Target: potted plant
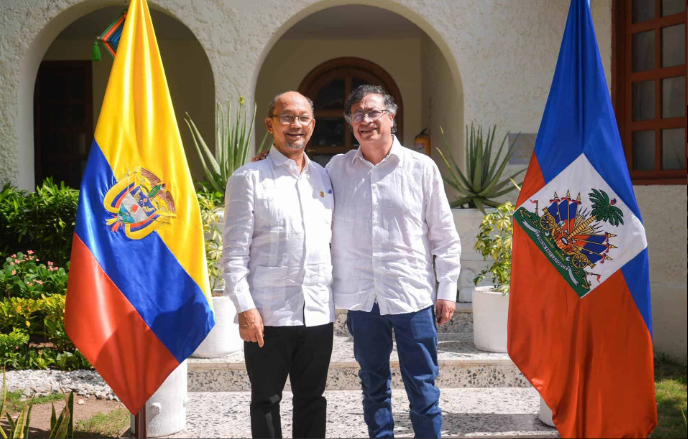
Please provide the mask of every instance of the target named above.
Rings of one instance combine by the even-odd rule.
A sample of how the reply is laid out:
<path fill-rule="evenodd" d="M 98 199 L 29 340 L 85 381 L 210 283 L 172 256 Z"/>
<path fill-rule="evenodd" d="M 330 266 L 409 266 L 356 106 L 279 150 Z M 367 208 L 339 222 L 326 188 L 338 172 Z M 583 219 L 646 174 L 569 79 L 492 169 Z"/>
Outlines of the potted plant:
<path fill-rule="evenodd" d="M 200 189 L 197 193 L 198 197 L 205 237 L 206 256 L 216 320 L 216 325 L 193 354 L 194 357 L 211 358 L 224 356 L 242 349 L 243 343 L 239 335 L 238 326 L 235 322 L 236 310 L 231 300 L 223 295 L 223 286 L 222 273 L 219 264 L 223 252 L 222 237 L 224 222 L 225 189 L 230 176 L 247 162 L 252 137 L 256 111 L 255 107 L 250 123 L 244 109 L 244 99 L 240 97 L 238 109 L 232 122 L 232 105 L 228 103 L 227 112 L 218 102 L 216 116 L 216 147 L 213 155 L 190 116 L 186 114 L 186 120 L 205 173 L 205 181 L 200 183 Z M 257 151 L 263 151 L 267 138 L 266 134 Z"/>
<path fill-rule="evenodd" d="M 513 214 L 515 209 L 511 201 L 498 206 L 495 210 L 484 216 L 474 249 L 486 260 L 490 259 L 492 263 L 475 277 L 474 282 L 476 286 L 473 295 L 474 340 L 477 348 L 484 351 L 507 353 L 507 331 L 510 283 L 512 262 Z M 492 282 L 492 286 L 477 286 L 490 274 Z"/>
<path fill-rule="evenodd" d="M 511 182 L 526 170 L 521 170 L 502 180 L 502 176 L 513 153 L 516 140 L 504 151 L 508 134 L 506 134 L 496 154 L 493 155 L 496 126 L 489 128 L 485 137 L 482 127 L 475 128 L 472 123 L 470 127 L 466 127 L 465 173 L 461 170 L 449 148 L 442 128 L 440 128 L 449 157 L 449 161 L 442 151 L 438 150 L 449 171 L 449 178 L 443 178 L 446 183 L 460 194 L 455 201 L 450 202 L 456 227 L 459 234 L 463 249 L 461 257 L 462 270 L 459 282 L 459 302 L 472 302 L 473 280 L 477 274 L 486 267 L 486 263 L 478 252 L 473 251 L 483 216 L 492 208 L 496 208 L 500 204 L 496 199 L 512 192 L 516 188 Z"/>

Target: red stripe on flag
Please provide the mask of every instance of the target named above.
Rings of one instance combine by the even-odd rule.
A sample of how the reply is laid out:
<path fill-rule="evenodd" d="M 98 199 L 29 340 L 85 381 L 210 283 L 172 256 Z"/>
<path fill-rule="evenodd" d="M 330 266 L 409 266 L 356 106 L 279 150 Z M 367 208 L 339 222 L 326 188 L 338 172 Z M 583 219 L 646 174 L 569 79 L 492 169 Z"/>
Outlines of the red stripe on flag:
<path fill-rule="evenodd" d="M 149 328 L 131 304 L 105 273 L 81 239 L 74 234 L 65 314 L 65 328 L 72 342 L 93 365 L 131 413 L 136 414 L 179 363 Z"/>
<path fill-rule="evenodd" d="M 579 298 L 521 227 L 516 225 L 514 229 L 513 260 L 509 320 L 509 355 L 553 410 L 555 423 L 562 437 L 647 437 L 657 425 L 652 342 L 650 334 L 628 288 L 622 272 L 618 272 L 584 298 Z M 629 425 L 638 426 L 638 431 L 629 431 Z"/>
<path fill-rule="evenodd" d="M 533 152 L 526 176 L 523 183 L 517 205 L 520 206 L 546 185 L 539 164 L 536 154 Z"/>

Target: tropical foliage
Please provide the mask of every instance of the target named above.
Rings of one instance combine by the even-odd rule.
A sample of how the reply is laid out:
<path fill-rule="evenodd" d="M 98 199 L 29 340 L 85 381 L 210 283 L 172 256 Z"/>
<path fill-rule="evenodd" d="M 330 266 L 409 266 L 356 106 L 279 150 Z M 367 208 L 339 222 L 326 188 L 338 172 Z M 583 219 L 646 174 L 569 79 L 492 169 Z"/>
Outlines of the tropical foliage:
<path fill-rule="evenodd" d="M 222 231 L 218 228 L 219 216 L 224 201 L 221 193 L 214 191 L 206 184 L 202 184 L 202 188 L 197 192 L 205 240 L 206 259 L 208 268 L 211 291 L 214 291 L 222 286 L 222 272 L 219 264 L 222 256 L 223 247 L 222 242 Z"/>
<path fill-rule="evenodd" d="M 518 171 L 508 178 L 500 180 L 514 152 L 515 141 L 511 144 L 503 157 L 502 156 L 509 132 L 504 138 L 497 153 L 493 156 L 493 148 L 496 132 L 496 126 L 489 129 L 484 136 L 482 127 L 476 128 L 471 124 L 470 128 L 466 126 L 466 137 L 467 141 L 465 161 L 466 173 L 462 171 L 452 154 L 442 128 L 440 128 L 451 163 L 440 149 L 437 149 L 450 172 L 451 178 L 444 178 L 445 182 L 461 195 L 456 201 L 450 203 L 452 208 L 467 206 L 471 208 L 477 208 L 486 213 L 485 206 L 496 207 L 500 205 L 495 199 L 508 194 L 515 189 L 512 181 L 526 170 Z"/>
<path fill-rule="evenodd" d="M 237 169 L 246 163 L 253 133 L 257 107 L 255 107 L 251 119 L 247 117 L 244 107 L 244 97 L 239 99 L 239 106 L 233 119 L 231 101 L 228 105 L 226 110 L 220 103 L 216 103 L 216 125 L 215 154 L 213 154 L 192 119 L 187 112 L 185 120 L 192 135 L 193 141 L 202 163 L 206 180 L 217 192 L 224 193 L 228 179 Z M 257 150 L 259 152 L 263 150 L 267 137 L 267 133 Z"/>
<path fill-rule="evenodd" d="M 66 187 L 63 182 L 59 185 L 53 183 L 52 179 L 48 178 L 32 193 L 17 189 L 7 183 L 0 192 L 0 260 L 28 248 L 32 249 L 42 257 L 63 266 L 70 259 L 76 216 L 79 191 Z"/>
<path fill-rule="evenodd" d="M 476 286 L 490 274 L 495 290 L 507 295 L 510 290 L 510 285 L 512 262 L 513 216 L 516 207 L 510 202 L 497 206 L 497 209 L 485 215 L 481 223 L 475 246 L 475 250 L 481 254 L 485 260 L 492 259 L 492 264 L 477 275 L 474 280 Z"/>

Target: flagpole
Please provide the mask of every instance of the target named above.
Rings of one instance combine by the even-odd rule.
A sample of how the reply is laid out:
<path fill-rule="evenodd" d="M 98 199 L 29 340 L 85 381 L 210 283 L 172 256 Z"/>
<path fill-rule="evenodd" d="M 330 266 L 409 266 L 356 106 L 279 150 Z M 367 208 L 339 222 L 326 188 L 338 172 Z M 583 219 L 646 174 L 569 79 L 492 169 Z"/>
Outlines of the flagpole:
<path fill-rule="evenodd" d="M 135 438 L 140 438 L 145 439 L 147 438 L 146 417 L 146 406 L 145 403 L 140 410 L 135 416 L 134 427 L 135 425 Z"/>

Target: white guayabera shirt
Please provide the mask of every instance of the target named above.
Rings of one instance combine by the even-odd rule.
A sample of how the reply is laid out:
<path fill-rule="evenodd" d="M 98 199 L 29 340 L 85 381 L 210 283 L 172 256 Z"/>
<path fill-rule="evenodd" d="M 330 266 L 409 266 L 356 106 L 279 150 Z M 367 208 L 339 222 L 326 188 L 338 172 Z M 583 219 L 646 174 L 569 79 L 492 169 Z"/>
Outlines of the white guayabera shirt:
<path fill-rule="evenodd" d="M 318 326 L 334 322 L 334 302 L 332 298 L 332 266 L 330 252 L 332 215 L 334 203 L 330 180 L 324 168 L 305 157 L 305 165 L 301 174 L 294 160 L 289 159 L 273 147 L 266 160 L 250 163 L 236 171 L 228 182 L 226 194 L 225 226 L 223 236 L 224 250 L 221 262 L 226 283 L 225 294 L 233 301 L 239 313 L 256 308 L 261 315 L 265 326 Z"/>
<path fill-rule="evenodd" d="M 382 162 L 375 166 L 366 160 L 359 149 L 334 157 L 326 167 L 334 187 L 336 204 L 334 214 L 332 256 L 335 268 L 333 287 L 336 307 L 344 309 L 370 311 L 377 300 L 381 314 L 400 314 L 418 311 L 433 305 L 436 299 L 456 301 L 461 248 L 439 170 L 432 159 L 403 147 L 395 137 L 390 153 Z M 436 292 L 435 270 L 439 287 Z"/>

